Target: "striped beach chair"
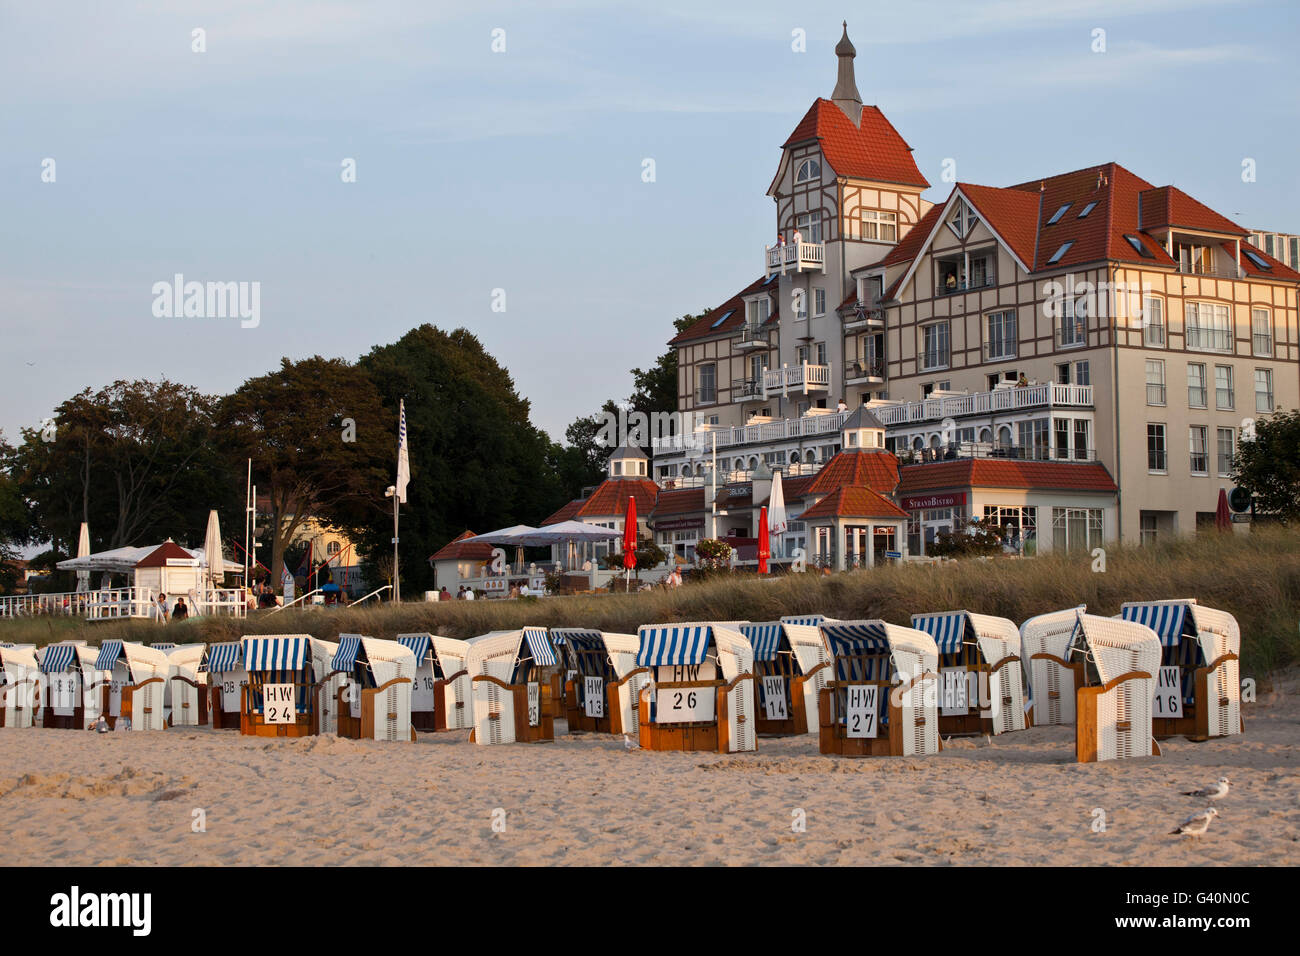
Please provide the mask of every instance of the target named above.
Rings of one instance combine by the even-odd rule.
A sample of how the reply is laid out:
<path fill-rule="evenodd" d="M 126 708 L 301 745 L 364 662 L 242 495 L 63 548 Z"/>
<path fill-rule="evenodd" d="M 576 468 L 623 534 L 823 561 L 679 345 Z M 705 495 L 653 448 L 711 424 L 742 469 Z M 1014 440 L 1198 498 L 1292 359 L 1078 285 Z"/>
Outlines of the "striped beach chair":
<path fill-rule="evenodd" d="M 730 753 L 753 751 L 756 747 L 753 665 L 753 650 L 747 638 L 736 627 L 709 622 L 642 626 L 638 632 L 637 666 L 651 669 L 654 679 L 641 692 L 639 712 L 641 746 L 650 750 L 712 751 Z"/>
<path fill-rule="evenodd" d="M 545 628 L 526 627 L 516 630 L 491 632 L 470 640 L 465 665 L 470 674 L 473 705 L 473 740 L 482 745 L 554 740 L 554 721 L 560 698 L 560 661 Z"/>
<path fill-rule="evenodd" d="M 248 673 L 244 666 L 242 641 L 216 643 L 209 645 L 201 670 L 206 676 L 209 704 L 210 722 L 213 729 L 239 729 L 243 689 L 248 685 Z"/>
<path fill-rule="evenodd" d="M 819 694 L 830 679 L 830 656 L 817 625 L 783 619 L 777 622 L 743 624 L 740 631 L 749 640 L 753 650 L 756 694 L 756 732 L 758 736 L 778 736 L 819 733 Z"/>
<path fill-rule="evenodd" d="M 42 727 L 64 729 L 85 729 L 98 721 L 107 675 L 94 669 L 99 652 L 97 648 L 92 648 L 84 641 L 66 641 L 48 645 L 37 654 L 41 672 L 42 700 L 40 723 Z"/>
<path fill-rule="evenodd" d="M 1075 721 L 1076 692 L 1083 684 L 1083 658 L 1070 655 L 1071 641 L 1075 634 L 1078 615 L 1086 610 L 1085 604 L 1074 608 L 1052 612 L 1034 617 L 1024 622 L 1020 629 L 1022 656 L 1027 657 L 1030 693 L 1030 717 L 1034 725 L 1072 725 Z"/>
<path fill-rule="evenodd" d="M 322 663 L 323 645 L 307 634 L 252 635 L 243 639 L 243 657 L 249 683 L 243 689 L 241 708 L 241 733 L 246 735 L 289 737 L 308 736 L 319 732 L 315 717 L 320 687 L 314 676 L 329 663 Z"/>
<path fill-rule="evenodd" d="M 637 636 L 582 628 L 550 628 L 548 632 L 563 660 L 565 668 L 565 712 L 569 732 L 639 733 L 640 690 L 649 682 L 649 669 L 635 665 L 639 644 Z"/>
<path fill-rule="evenodd" d="M 1009 619 L 960 610 L 912 615 L 912 627 L 932 635 L 938 648 L 940 681 L 939 732 L 941 736 L 981 734 L 995 735 L 1026 728 L 1026 714 L 1020 631 Z"/>
<path fill-rule="evenodd" d="M 1240 630 L 1234 615 L 1200 605 L 1194 598 L 1126 603 L 1121 608 L 1120 618 L 1146 625 L 1158 635 L 1162 647 L 1159 676 L 1153 706 L 1153 728 L 1157 739 L 1178 735 L 1199 741 L 1243 732 L 1240 695 Z"/>
<path fill-rule="evenodd" d="M 821 692 L 819 749 L 823 753 L 847 756 L 893 756 L 934 754 L 941 750 L 938 728 L 938 647 L 929 633 L 876 620 L 823 622 L 820 629 L 832 662 L 833 678 Z"/>
<path fill-rule="evenodd" d="M 139 643 L 110 640 L 101 645 L 93 669 L 111 674 L 108 686 L 103 688 L 103 713 L 109 724 L 116 729 L 117 720 L 127 719 L 131 730 L 163 730 L 165 726 L 165 686 L 169 671 L 168 659 L 164 652 Z"/>
<path fill-rule="evenodd" d="M 0 728 L 29 728 L 35 726 L 37 711 L 40 706 L 40 672 L 34 645 L 19 645 L 11 643 L 0 645 Z"/>
<path fill-rule="evenodd" d="M 1159 637 L 1152 629 L 1140 623 L 1078 612 L 1067 655 L 1083 654 L 1086 684 L 1076 692 L 1076 757 L 1079 762 L 1092 762 L 1152 755 L 1155 746 L 1152 734 L 1152 702 L 1161 652 Z"/>
<path fill-rule="evenodd" d="M 415 732 L 411 725 L 413 683 L 417 670 L 415 654 L 407 644 L 360 635 L 341 635 L 330 667 L 331 673 L 348 674 L 346 683 L 339 689 L 337 731 L 339 737 L 403 742 L 415 741 Z"/>

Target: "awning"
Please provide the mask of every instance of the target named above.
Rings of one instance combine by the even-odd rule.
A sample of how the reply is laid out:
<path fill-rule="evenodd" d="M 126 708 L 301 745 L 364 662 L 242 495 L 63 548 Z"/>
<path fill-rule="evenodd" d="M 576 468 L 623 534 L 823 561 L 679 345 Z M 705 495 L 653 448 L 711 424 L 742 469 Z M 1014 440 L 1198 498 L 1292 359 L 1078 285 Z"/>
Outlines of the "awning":
<path fill-rule="evenodd" d="M 430 657 L 431 640 L 428 634 L 412 634 L 410 635 L 398 635 L 396 640 L 414 653 L 417 668 L 425 663 Z"/>
<path fill-rule="evenodd" d="M 109 640 L 102 643 L 95 665 L 96 670 L 111 671 L 123 653 L 123 642 L 119 640 Z"/>
<path fill-rule="evenodd" d="M 156 643 L 149 645 L 151 647 L 157 650 L 165 652 L 170 651 L 175 649 L 177 645 L 174 643 L 165 643 Z"/>
<path fill-rule="evenodd" d="M 599 630 L 580 628 L 550 628 L 549 635 L 553 643 L 558 646 L 570 645 L 585 650 L 604 650 L 604 642 L 602 634 Z"/>
<path fill-rule="evenodd" d="M 1186 603 L 1128 603 L 1121 608 L 1121 619 L 1142 624 L 1152 629 L 1158 635 L 1163 646 L 1173 647 L 1179 644 L 1183 635 L 1189 607 Z"/>
<path fill-rule="evenodd" d="M 44 673 L 58 673 L 67 669 L 76 660 L 76 647 L 71 644 L 55 644 L 47 647 L 40 663 L 40 670 Z"/>
<path fill-rule="evenodd" d="M 828 623 L 821 626 L 833 657 L 838 681 L 883 681 L 889 679 L 890 669 L 890 645 L 884 626 L 878 622 L 858 622 L 854 623 Z"/>
<path fill-rule="evenodd" d="M 706 625 L 688 626 L 642 626 L 638 632 L 640 647 L 637 657 L 637 666 L 672 666 L 695 665 L 703 663 L 711 638 L 711 627 Z"/>
<path fill-rule="evenodd" d="M 781 623 L 766 623 L 764 624 L 745 624 L 740 627 L 740 632 L 751 642 L 755 661 L 769 661 L 775 659 L 783 634 L 783 628 Z"/>
<path fill-rule="evenodd" d="M 961 652 L 968 619 L 966 611 L 953 611 L 926 615 L 920 614 L 912 615 L 911 626 L 932 636 L 936 642 L 940 654 L 952 654 Z"/>
<path fill-rule="evenodd" d="M 780 623 L 810 626 L 819 626 L 829 619 L 825 615 L 817 614 L 810 614 L 808 615 L 787 615 L 780 618 Z"/>
<path fill-rule="evenodd" d="M 306 636 L 284 636 L 249 637 L 244 639 L 244 657 L 246 669 L 250 671 L 297 671 L 304 668 L 308 659 L 310 647 L 310 638 Z"/>
<path fill-rule="evenodd" d="M 553 666 L 559 663 L 545 628 L 525 627 L 523 631 L 535 665 L 540 667 Z"/>
<path fill-rule="evenodd" d="M 208 651 L 207 661 L 204 669 L 211 673 L 221 673 L 237 670 L 243 668 L 243 650 L 241 642 L 230 642 L 211 645 Z"/>
<path fill-rule="evenodd" d="M 331 662 L 331 669 L 335 671 L 351 672 L 355 667 L 362 648 L 361 635 L 349 634 L 341 634 L 337 650 Z"/>

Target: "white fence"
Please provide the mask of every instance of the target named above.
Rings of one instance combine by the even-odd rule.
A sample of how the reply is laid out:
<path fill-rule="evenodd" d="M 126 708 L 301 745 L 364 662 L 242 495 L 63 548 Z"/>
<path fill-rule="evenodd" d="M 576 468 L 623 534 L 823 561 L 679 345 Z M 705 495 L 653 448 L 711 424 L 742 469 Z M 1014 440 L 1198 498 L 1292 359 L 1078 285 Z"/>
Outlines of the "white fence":
<path fill-rule="evenodd" d="M 0 619 L 50 615 L 83 617 L 90 622 L 128 618 L 148 618 L 157 616 L 156 596 L 152 588 L 127 587 L 112 589 L 98 589 L 85 592 L 67 592 L 43 594 L 0 596 Z M 244 591 L 237 589 L 214 589 L 177 595 L 185 599 L 192 615 L 214 615 L 244 617 L 247 609 Z M 168 603 L 174 606 L 174 596 Z"/>

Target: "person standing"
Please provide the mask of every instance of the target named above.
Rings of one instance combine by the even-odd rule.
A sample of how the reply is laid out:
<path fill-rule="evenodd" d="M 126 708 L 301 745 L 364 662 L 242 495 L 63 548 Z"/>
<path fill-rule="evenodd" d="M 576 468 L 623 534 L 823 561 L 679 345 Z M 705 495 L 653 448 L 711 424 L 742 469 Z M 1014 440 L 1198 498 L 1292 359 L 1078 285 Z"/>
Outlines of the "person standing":
<path fill-rule="evenodd" d="M 166 624 L 169 618 L 170 606 L 165 593 L 160 593 L 157 599 L 156 606 L 156 612 L 161 623 Z"/>
<path fill-rule="evenodd" d="M 172 611 L 171 620 L 176 621 L 185 620 L 188 616 L 188 610 L 183 597 L 178 597 L 174 608 Z"/>

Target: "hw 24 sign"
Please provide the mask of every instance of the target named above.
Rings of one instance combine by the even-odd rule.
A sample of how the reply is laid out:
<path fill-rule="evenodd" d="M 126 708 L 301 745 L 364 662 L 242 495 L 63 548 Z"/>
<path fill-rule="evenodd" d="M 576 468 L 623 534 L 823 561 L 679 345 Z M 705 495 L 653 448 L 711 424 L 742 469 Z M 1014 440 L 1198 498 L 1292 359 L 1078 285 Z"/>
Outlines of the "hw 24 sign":
<path fill-rule="evenodd" d="M 265 724 L 292 724 L 295 720 L 295 684 L 263 684 L 264 718 Z"/>

